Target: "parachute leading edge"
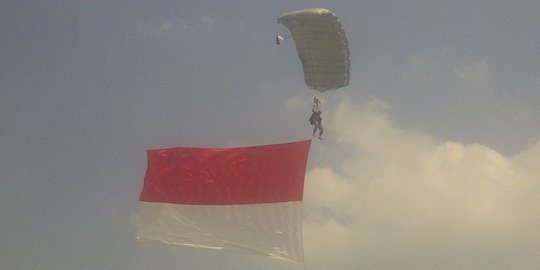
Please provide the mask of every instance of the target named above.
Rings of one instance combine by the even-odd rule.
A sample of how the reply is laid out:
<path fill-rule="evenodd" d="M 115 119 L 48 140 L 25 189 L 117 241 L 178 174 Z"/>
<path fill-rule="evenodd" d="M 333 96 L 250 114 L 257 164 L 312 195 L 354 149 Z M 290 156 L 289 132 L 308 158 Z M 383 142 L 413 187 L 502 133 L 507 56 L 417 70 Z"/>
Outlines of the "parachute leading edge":
<path fill-rule="evenodd" d="M 350 65 L 348 41 L 340 22 L 335 14 L 328 10 L 323 8 L 314 8 L 289 12 L 284 14 L 278 18 L 277 22 L 282 24 L 289 29 L 294 40 L 298 55 L 302 63 L 304 74 L 304 80 L 309 88 L 322 92 L 338 89 L 349 85 L 350 69 Z M 282 39 L 277 39 L 276 42 L 281 43 Z"/>

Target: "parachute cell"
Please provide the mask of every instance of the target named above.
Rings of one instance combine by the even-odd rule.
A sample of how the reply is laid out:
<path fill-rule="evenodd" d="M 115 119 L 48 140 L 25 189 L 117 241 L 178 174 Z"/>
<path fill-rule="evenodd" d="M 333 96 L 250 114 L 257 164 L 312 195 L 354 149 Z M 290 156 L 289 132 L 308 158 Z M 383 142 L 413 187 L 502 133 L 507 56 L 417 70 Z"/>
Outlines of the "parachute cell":
<path fill-rule="evenodd" d="M 349 84 L 350 70 L 350 65 L 348 43 L 345 33 L 336 15 L 332 12 L 323 8 L 316 8 L 293 11 L 283 14 L 277 21 L 289 29 L 294 40 L 298 55 L 302 63 L 304 74 L 304 80 L 309 88 L 322 92 L 338 89 Z"/>

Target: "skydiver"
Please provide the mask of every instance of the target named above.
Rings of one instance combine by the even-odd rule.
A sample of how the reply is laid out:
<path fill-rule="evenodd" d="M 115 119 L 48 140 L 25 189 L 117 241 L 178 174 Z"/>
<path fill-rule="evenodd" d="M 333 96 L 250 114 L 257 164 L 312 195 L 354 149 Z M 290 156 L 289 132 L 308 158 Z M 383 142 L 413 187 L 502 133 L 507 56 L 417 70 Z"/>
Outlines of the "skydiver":
<path fill-rule="evenodd" d="M 315 136 L 317 129 L 319 129 L 319 133 L 318 137 L 321 141 L 322 140 L 322 136 L 324 129 L 322 125 L 322 119 L 321 115 L 322 111 L 320 109 L 320 102 L 315 96 L 314 99 L 314 105 L 312 108 L 312 114 L 309 120 L 310 124 L 314 126 L 314 128 L 312 136 Z"/>
<path fill-rule="evenodd" d="M 322 111 L 315 112 L 316 116 L 315 117 L 314 127 L 313 134 L 311 135 L 315 136 L 318 127 L 319 130 L 319 134 L 318 137 L 321 141 L 322 139 L 322 135 L 324 130 L 322 124 L 322 117 L 320 116 L 321 112 Z"/>

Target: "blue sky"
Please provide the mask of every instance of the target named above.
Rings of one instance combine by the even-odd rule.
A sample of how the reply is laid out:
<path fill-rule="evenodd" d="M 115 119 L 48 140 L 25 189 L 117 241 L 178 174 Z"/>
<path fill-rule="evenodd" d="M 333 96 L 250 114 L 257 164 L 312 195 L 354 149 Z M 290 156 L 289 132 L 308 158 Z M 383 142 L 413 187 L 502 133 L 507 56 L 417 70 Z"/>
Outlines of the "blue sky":
<path fill-rule="evenodd" d="M 325 7 L 337 13 L 347 34 L 351 53 L 351 82 L 347 88 L 322 94 L 326 138 L 312 147 L 306 181 L 304 231 L 307 269 L 535 269 L 539 267 L 540 219 L 536 206 L 540 203 L 540 137 L 540 1 L 299 1 L 4 1 L 0 10 L 0 211 L 0 268 L 8 269 L 300 269 L 298 265 L 231 253 L 141 244 L 136 241 L 138 197 L 146 167 L 146 149 L 179 146 L 239 146 L 309 139 L 312 128 L 307 123 L 313 91 L 306 87 L 293 42 L 275 46 L 275 34 L 287 34 L 287 29 L 275 21 L 282 13 L 300 8 Z"/>

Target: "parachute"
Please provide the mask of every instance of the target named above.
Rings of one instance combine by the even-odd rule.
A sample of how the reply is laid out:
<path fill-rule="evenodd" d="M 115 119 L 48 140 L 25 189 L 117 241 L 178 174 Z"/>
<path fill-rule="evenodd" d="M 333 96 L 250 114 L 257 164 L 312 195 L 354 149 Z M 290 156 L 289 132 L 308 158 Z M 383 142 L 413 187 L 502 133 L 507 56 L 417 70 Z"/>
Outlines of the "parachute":
<path fill-rule="evenodd" d="M 334 13 L 324 8 L 315 8 L 292 11 L 284 14 L 276 21 L 288 28 L 294 40 L 298 55 L 302 63 L 305 82 L 309 88 L 322 92 L 338 89 L 349 85 L 350 67 L 348 41 L 340 22 Z M 286 37 L 276 36 L 276 43 L 281 44 Z"/>

